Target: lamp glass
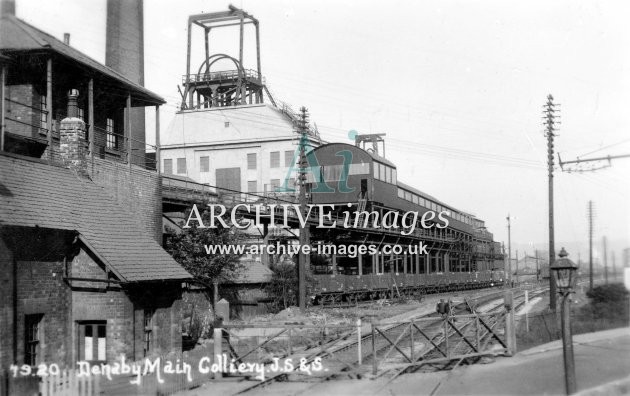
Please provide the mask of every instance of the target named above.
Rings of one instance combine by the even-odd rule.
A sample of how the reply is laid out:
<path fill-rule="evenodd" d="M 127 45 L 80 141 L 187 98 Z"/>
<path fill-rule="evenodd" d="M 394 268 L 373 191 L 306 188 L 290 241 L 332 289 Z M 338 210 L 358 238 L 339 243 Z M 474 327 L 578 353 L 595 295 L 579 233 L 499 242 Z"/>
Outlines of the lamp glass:
<path fill-rule="evenodd" d="M 559 289 L 566 289 L 570 287 L 571 285 L 572 270 L 568 268 L 560 268 L 555 271 L 556 275 L 556 284 Z"/>

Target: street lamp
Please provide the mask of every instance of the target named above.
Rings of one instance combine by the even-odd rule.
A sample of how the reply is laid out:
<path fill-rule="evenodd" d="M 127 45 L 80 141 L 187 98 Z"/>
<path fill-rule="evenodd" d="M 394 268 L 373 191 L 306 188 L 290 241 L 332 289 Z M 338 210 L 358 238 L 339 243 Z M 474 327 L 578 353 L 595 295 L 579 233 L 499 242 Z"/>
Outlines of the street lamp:
<path fill-rule="evenodd" d="M 571 329 L 570 324 L 570 301 L 569 296 L 572 292 L 577 280 L 577 265 L 566 257 L 569 255 L 563 247 L 559 254 L 560 259 L 556 260 L 550 268 L 553 273 L 554 279 L 559 293 L 563 297 L 562 302 L 562 315 L 561 320 L 564 363 L 565 373 L 566 391 L 568 395 L 574 394 L 576 390 L 575 366 L 573 353 Z"/>

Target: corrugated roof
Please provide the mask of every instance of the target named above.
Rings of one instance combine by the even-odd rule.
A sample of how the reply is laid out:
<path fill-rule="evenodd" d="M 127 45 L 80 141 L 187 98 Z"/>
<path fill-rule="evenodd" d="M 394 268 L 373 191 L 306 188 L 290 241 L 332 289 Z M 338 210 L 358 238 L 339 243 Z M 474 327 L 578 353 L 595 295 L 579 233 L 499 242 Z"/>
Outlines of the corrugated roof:
<path fill-rule="evenodd" d="M 114 79 L 131 89 L 160 104 L 166 103 L 164 99 L 140 85 L 135 83 L 113 69 L 106 66 L 93 59 L 74 48 L 12 15 L 3 15 L 0 19 L 0 50 L 6 52 L 21 52 L 39 50 L 51 50 L 57 53 L 80 63 L 106 76 Z"/>
<path fill-rule="evenodd" d="M 14 155 L 0 154 L 0 226 L 12 225 L 77 231 L 89 247 L 95 251 L 122 281 L 133 282 L 141 281 L 190 279 L 191 275 L 185 270 L 146 232 L 137 223 L 128 209 L 117 203 L 108 193 L 106 189 L 85 178 L 79 177 L 71 170 L 46 164 L 36 159 L 24 158 Z"/>

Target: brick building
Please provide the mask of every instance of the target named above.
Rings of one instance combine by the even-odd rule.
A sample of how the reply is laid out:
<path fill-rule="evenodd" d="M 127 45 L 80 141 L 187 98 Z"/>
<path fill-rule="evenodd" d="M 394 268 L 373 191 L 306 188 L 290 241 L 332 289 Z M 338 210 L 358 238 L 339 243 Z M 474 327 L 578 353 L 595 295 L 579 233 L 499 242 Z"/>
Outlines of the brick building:
<path fill-rule="evenodd" d="M 88 173 L 93 181 L 108 188 L 118 202 L 128 206 L 139 222 L 161 242 L 162 209 L 160 176 L 155 170 L 155 160 L 145 155 L 145 151 L 156 149 L 137 138 L 140 134 L 145 135 L 144 126 L 134 124 L 128 114 L 137 109 L 154 108 L 159 115 L 159 106 L 165 102 L 162 98 L 110 68 L 97 62 L 69 45 L 9 14 L 0 14 L 0 59 L 2 88 L 0 92 L 0 150 L 44 159 L 51 163 L 59 163 L 60 122 L 66 115 L 67 94 L 71 90 L 78 90 L 77 117 L 86 122 L 86 155 L 88 159 Z"/>
<path fill-rule="evenodd" d="M 70 365 L 79 360 L 110 361 L 122 355 L 133 360 L 147 355 L 164 353 L 181 348 L 180 310 L 181 282 L 191 277 L 134 220 L 128 209 L 118 203 L 106 190 L 75 170 L 49 165 L 39 160 L 0 152 L 0 220 L 0 291 L 0 366 L 4 368 L 13 363 L 37 364 L 43 362 Z"/>
<path fill-rule="evenodd" d="M 63 42 L 9 14 L 1 14 L 0 28 L 0 373 L 11 364 L 56 363 L 60 366 L 73 366 L 76 361 L 108 362 L 123 356 L 131 360 L 181 350 L 181 301 L 183 283 L 192 277 L 161 248 L 161 181 L 154 165 L 137 155 L 145 150 L 136 150 L 138 132 L 129 115 L 133 107 L 140 110 L 163 104 L 163 99 L 111 69 L 95 61 Z"/>

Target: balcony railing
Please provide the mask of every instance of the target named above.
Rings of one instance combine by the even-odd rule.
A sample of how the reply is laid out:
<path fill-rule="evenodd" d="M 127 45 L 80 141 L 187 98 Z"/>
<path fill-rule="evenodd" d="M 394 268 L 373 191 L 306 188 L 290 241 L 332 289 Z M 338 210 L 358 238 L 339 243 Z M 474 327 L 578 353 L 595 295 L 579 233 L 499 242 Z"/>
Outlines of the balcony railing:
<path fill-rule="evenodd" d="M 211 82 L 231 81 L 239 78 L 239 74 L 238 70 L 230 70 L 226 71 L 221 71 L 184 75 L 182 77 L 182 83 Z M 245 69 L 242 77 L 249 79 L 260 80 L 260 76 L 258 72 L 254 70 L 249 69 Z M 262 84 L 265 84 L 265 80 L 262 76 Z"/>

